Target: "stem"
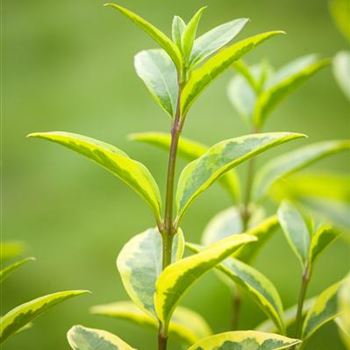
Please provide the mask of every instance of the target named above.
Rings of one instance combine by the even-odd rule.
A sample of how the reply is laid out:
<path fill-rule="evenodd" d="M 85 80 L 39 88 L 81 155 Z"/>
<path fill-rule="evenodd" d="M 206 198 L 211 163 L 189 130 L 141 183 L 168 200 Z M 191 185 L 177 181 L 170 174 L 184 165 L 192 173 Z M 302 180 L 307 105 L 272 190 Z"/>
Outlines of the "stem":
<path fill-rule="evenodd" d="M 179 92 L 177 104 L 177 109 L 171 131 L 171 141 L 169 153 L 167 174 L 166 195 L 165 204 L 164 223 L 161 227 L 160 232 L 162 236 L 162 269 L 164 270 L 167 266 L 171 264 L 173 238 L 176 233 L 176 227 L 174 227 L 173 218 L 173 210 L 174 188 L 176 163 L 178 143 L 183 124 L 181 116 L 181 110 L 180 108 L 181 102 L 182 84 L 179 84 Z M 158 350 L 167 350 L 168 331 L 167 327 L 160 322 L 158 333 Z"/>
<path fill-rule="evenodd" d="M 237 330 L 239 326 L 239 318 L 242 302 L 241 296 L 239 290 L 236 288 L 232 295 L 232 314 L 231 329 L 233 330 Z"/>
<path fill-rule="evenodd" d="M 306 295 L 309 282 L 310 281 L 311 271 L 308 264 L 305 267 L 302 277 L 301 286 L 299 294 L 297 313 L 296 320 L 296 332 L 295 334 L 296 338 L 300 339 L 302 333 L 303 313 L 303 308 Z"/>

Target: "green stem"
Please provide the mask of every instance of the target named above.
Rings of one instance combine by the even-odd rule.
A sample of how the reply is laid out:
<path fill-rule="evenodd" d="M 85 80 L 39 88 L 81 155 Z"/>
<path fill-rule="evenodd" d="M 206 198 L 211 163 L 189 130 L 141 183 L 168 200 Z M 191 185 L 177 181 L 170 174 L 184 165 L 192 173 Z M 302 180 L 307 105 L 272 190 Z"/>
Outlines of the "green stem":
<path fill-rule="evenodd" d="M 233 292 L 232 290 L 232 313 L 231 330 L 237 330 L 239 327 L 239 318 L 242 302 L 242 301 L 240 292 L 237 287 Z"/>
<path fill-rule="evenodd" d="M 300 339 L 302 334 L 303 314 L 304 301 L 305 301 L 307 290 L 309 283 L 311 275 L 311 271 L 308 264 L 305 267 L 302 277 L 300 290 L 299 295 L 297 311 L 296 320 L 296 332 L 295 334 L 296 338 Z"/>
<path fill-rule="evenodd" d="M 171 131 L 171 141 L 169 153 L 167 176 L 164 222 L 161 226 L 162 244 L 162 269 L 164 270 L 167 266 L 171 264 L 173 238 L 176 233 L 176 227 L 174 227 L 173 218 L 174 185 L 177 153 L 178 144 L 183 124 L 182 120 L 180 107 L 181 103 L 182 84 L 179 84 L 179 92 L 177 104 L 177 109 Z M 158 350 L 166 350 L 167 348 L 168 332 L 167 327 L 160 323 L 158 333 Z"/>

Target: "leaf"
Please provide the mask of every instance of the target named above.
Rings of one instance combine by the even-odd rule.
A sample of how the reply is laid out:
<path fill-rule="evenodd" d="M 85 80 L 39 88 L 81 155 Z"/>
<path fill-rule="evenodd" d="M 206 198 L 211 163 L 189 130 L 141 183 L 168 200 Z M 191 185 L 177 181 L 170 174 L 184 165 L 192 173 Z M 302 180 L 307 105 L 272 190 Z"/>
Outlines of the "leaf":
<path fill-rule="evenodd" d="M 349 52 L 344 51 L 340 52 L 334 57 L 333 62 L 333 73 L 335 77 L 338 84 L 347 98 L 350 100 L 350 52 Z"/>
<path fill-rule="evenodd" d="M 4 342 L 8 337 L 14 334 L 27 324 L 32 321 L 37 317 L 48 310 L 52 307 L 70 298 L 84 294 L 89 293 L 89 291 L 83 290 L 73 290 L 67 291 L 58 292 L 40 297 L 18 306 L 10 311 L 6 314 L 0 319 L 0 343 Z"/>
<path fill-rule="evenodd" d="M 157 280 L 155 298 L 155 306 L 158 317 L 163 326 L 166 328 L 177 303 L 187 289 L 206 272 L 230 255 L 235 249 L 244 244 L 254 241 L 255 237 L 243 234 L 224 239 L 204 249 L 199 253 L 176 262 L 165 268 Z"/>
<path fill-rule="evenodd" d="M 156 281 L 162 270 L 162 238 L 157 228 L 151 228 L 141 233 L 136 235 L 127 242 L 122 249 L 117 259 L 117 267 L 122 279 L 123 285 L 132 301 L 139 307 L 151 316 L 156 316 L 154 308 L 154 297 Z M 172 256 L 172 261 L 176 261 L 182 258 L 184 247 L 184 239 L 182 231 L 181 230 L 174 236 L 174 240 Z"/>
<path fill-rule="evenodd" d="M 249 20 L 245 18 L 241 18 L 223 24 L 216 27 L 201 36 L 195 40 L 192 51 L 190 61 L 190 65 L 194 67 L 211 55 L 221 48 L 227 44 L 236 37 L 246 24 Z"/>
<path fill-rule="evenodd" d="M 112 3 L 108 3 L 104 6 L 109 6 L 117 10 L 128 18 L 136 24 L 140 28 L 144 31 L 166 51 L 171 58 L 178 70 L 178 72 L 181 72 L 182 66 L 182 60 L 180 51 L 174 42 L 170 38 L 157 28 L 147 21 L 138 15 L 123 7 L 119 5 Z"/>
<path fill-rule="evenodd" d="M 191 54 L 194 41 L 196 35 L 199 22 L 206 7 L 201 7 L 195 14 L 186 26 L 182 36 L 182 48 L 183 58 L 186 63 L 187 63 L 189 59 Z"/>
<path fill-rule="evenodd" d="M 339 314 L 337 298 L 337 294 L 340 287 L 343 281 L 341 281 L 334 284 L 321 293 L 316 299 L 315 302 L 307 314 L 305 319 L 303 323 L 302 335 L 302 339 L 305 340 L 309 338 L 320 328 L 325 324 L 330 321 L 336 318 Z"/>
<path fill-rule="evenodd" d="M 181 104 L 181 113 L 184 118 L 190 107 L 194 101 L 205 88 L 209 84 L 224 71 L 229 68 L 232 63 L 240 58 L 245 54 L 269 38 L 282 33 L 281 31 L 274 31 L 272 32 L 262 33 L 246 39 L 227 47 L 221 50 L 210 58 L 200 67 L 194 70 L 193 71 L 183 90 Z"/>
<path fill-rule="evenodd" d="M 174 65 L 167 54 L 162 49 L 156 49 L 154 50 L 148 50 L 139 52 L 135 57 L 134 63 L 137 74 L 144 82 L 147 88 L 158 104 L 172 117 L 176 114 L 178 95 L 178 87 L 176 67 Z"/>
<path fill-rule="evenodd" d="M 340 313 L 339 317 L 336 320 L 339 330 L 345 345 L 346 345 L 347 349 L 350 349 L 350 277 L 348 276 L 344 281 L 338 293 L 338 306 Z"/>
<path fill-rule="evenodd" d="M 320 253 L 331 243 L 338 237 L 338 232 L 335 231 L 331 226 L 327 225 L 322 225 L 316 232 L 312 237 L 311 241 L 310 252 L 309 257 L 310 255 L 310 263 L 313 264 L 313 263 Z"/>
<path fill-rule="evenodd" d="M 143 133 L 135 133 L 129 135 L 129 139 L 138 141 L 153 145 L 164 150 L 168 151 L 170 147 L 171 138 L 170 134 L 159 132 L 147 132 Z M 189 138 L 180 137 L 178 145 L 178 152 L 179 156 L 187 160 L 191 161 L 198 158 L 202 155 L 208 150 L 207 146 L 195 141 L 188 139 Z M 231 170 L 225 174 L 219 179 L 220 183 L 225 190 L 229 193 L 232 199 L 239 202 L 240 194 L 240 186 L 239 179 L 235 171 Z"/>
<path fill-rule="evenodd" d="M 254 115 L 254 125 L 259 128 L 264 124 L 267 116 L 277 104 L 283 100 L 287 95 L 293 91 L 304 82 L 330 63 L 329 59 L 325 59 L 314 62 L 316 56 L 312 55 L 310 56 L 302 57 L 290 63 L 285 67 L 284 67 L 272 77 L 270 84 L 260 95 L 255 106 Z"/>
<path fill-rule="evenodd" d="M 298 305 L 294 305 L 294 306 L 284 311 L 284 313 L 283 317 L 284 323 L 287 328 L 291 326 L 291 325 L 295 323 L 297 315 L 297 311 Z M 258 331 L 267 332 L 271 333 L 272 332 L 278 332 L 278 329 L 271 319 L 269 319 L 259 324 L 255 329 Z M 304 301 L 303 310 L 303 316 L 308 312 L 315 301 L 315 298 L 311 298 Z"/>
<path fill-rule="evenodd" d="M 35 261 L 35 258 L 31 257 L 30 257 L 18 261 L 12 264 L 1 269 L 0 274 L 0 283 L 1 283 L 13 272 L 22 266 L 31 261 Z"/>
<path fill-rule="evenodd" d="M 0 260 L 3 261 L 9 260 L 20 255 L 24 252 L 25 248 L 25 246 L 23 242 L 15 241 L 4 241 L 0 243 L 0 249 L 1 253 L 0 256 Z"/>
<path fill-rule="evenodd" d="M 268 191 L 273 183 L 280 179 L 289 175 L 292 173 L 304 168 L 309 165 L 328 156 L 347 150 L 350 150 L 350 141 L 346 140 L 338 140 L 336 141 L 325 141 L 316 143 L 302 147 L 273 159 L 265 164 L 265 165 L 259 172 L 256 177 L 253 187 L 253 194 L 256 201 L 262 198 Z"/>
<path fill-rule="evenodd" d="M 206 338 L 191 346 L 188 350 L 230 350 L 228 349 L 236 350 L 271 350 L 286 349 L 291 347 L 300 343 L 300 340 L 288 338 L 286 337 L 274 334 L 251 331 L 236 331 L 232 332 L 228 332 L 219 334 Z"/>
<path fill-rule="evenodd" d="M 254 268 L 234 258 L 230 257 L 225 260 L 216 266 L 216 268 L 227 276 L 232 281 L 239 286 L 253 299 L 262 310 L 265 313 L 272 319 L 281 333 L 285 333 L 285 326 L 283 320 L 283 307 L 281 299 L 275 287 L 264 275 Z M 202 250 L 195 245 L 187 244 L 187 245 L 192 251 L 197 252 Z"/>
<path fill-rule="evenodd" d="M 68 342 L 72 349 L 77 350 L 137 350 L 133 348 L 121 339 L 115 335 L 109 332 L 102 330 L 89 328 L 79 325 L 74 326 L 68 331 L 67 336 Z"/>
<path fill-rule="evenodd" d="M 185 211 L 191 203 L 198 195 L 204 191 L 221 176 L 229 170 L 237 166 L 246 160 L 284 142 L 290 141 L 304 136 L 305 135 L 290 133 L 264 133 L 260 134 L 254 134 L 226 140 L 219 143 L 209 148 L 207 152 L 197 159 L 188 164 L 181 173 L 178 183 L 176 198 L 178 220 L 181 218 Z"/>
<path fill-rule="evenodd" d="M 181 44 L 182 38 L 183 33 L 186 27 L 186 24 L 181 17 L 177 16 L 174 16 L 172 24 L 172 38 L 173 40 L 179 48 L 181 48 Z"/>
<path fill-rule="evenodd" d="M 349 0 L 331 0 L 330 3 L 330 9 L 333 16 L 333 18 L 339 30 L 345 37 L 349 42 L 350 40 L 350 30 L 349 26 L 350 18 L 350 4 Z"/>
<path fill-rule="evenodd" d="M 298 258 L 301 264 L 303 269 L 309 258 L 310 240 L 310 233 L 306 223 L 303 217 L 297 209 L 293 204 L 287 201 L 283 201 L 278 210 L 278 216 L 280 224 L 287 240 L 292 249 Z"/>
<path fill-rule="evenodd" d="M 178 307 L 176 308 L 169 326 L 169 333 L 179 337 L 188 344 L 192 344 L 202 338 L 211 334 L 211 331 L 205 320 L 198 314 L 193 311 L 183 307 Z M 159 325 L 157 320 L 145 313 L 131 302 L 126 301 L 124 302 L 119 302 L 103 305 L 99 305 L 92 308 L 91 311 L 93 314 L 126 320 L 136 323 L 142 326 L 149 326 L 157 330 Z"/>
<path fill-rule="evenodd" d="M 240 260 L 247 263 L 251 261 L 255 257 L 259 251 L 264 245 L 271 237 L 275 230 L 279 225 L 278 219 L 276 215 L 267 218 L 262 221 L 257 225 L 253 227 L 249 230 L 249 233 L 254 236 L 258 239 L 254 244 L 246 245 L 240 248 L 235 252 L 234 251 L 233 256 Z"/>
<path fill-rule="evenodd" d="M 113 146 L 103 142 L 87 137 L 78 134 L 62 132 L 48 132 L 44 133 L 33 133 L 27 136 L 45 139 L 62 145 L 94 161 L 113 174 L 122 180 L 127 184 L 145 200 L 152 208 L 157 219 L 160 220 L 161 214 L 161 200 L 158 186 L 150 172 L 143 164 L 128 157 L 126 153 Z"/>

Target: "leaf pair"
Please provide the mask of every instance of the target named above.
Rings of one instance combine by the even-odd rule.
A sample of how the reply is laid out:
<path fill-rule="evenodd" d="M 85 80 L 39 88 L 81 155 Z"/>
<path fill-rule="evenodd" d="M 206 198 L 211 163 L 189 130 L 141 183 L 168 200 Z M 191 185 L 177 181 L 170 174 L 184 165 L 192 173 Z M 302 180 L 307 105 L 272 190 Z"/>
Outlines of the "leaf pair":
<path fill-rule="evenodd" d="M 187 349 L 189 350 L 220 350 L 229 349 L 252 350 L 276 350 L 289 348 L 300 343 L 299 340 L 289 338 L 277 335 L 253 331 L 237 331 L 218 334 L 201 340 Z M 119 338 L 108 332 L 101 330 L 88 328 L 81 326 L 75 326 L 70 329 L 67 335 L 69 343 L 73 350 L 136 350 Z"/>
<path fill-rule="evenodd" d="M 334 229 L 327 225 L 319 226 L 315 232 L 313 228 L 305 219 L 300 211 L 291 203 L 284 200 L 278 210 L 278 215 L 279 221 L 288 242 L 294 252 L 298 258 L 303 270 L 306 268 L 312 269 L 313 263 L 326 247 L 337 238 L 338 234 Z"/>
<path fill-rule="evenodd" d="M 295 60 L 273 73 L 272 68 L 264 62 L 250 69 L 241 62 L 235 66 L 240 74 L 233 78 L 230 83 L 228 89 L 228 95 L 232 103 L 237 110 L 248 122 L 252 127 L 260 129 L 264 124 L 267 117 L 274 108 L 278 104 L 288 95 L 304 82 L 330 63 L 327 59 L 320 60 L 314 55 L 309 55 Z"/>

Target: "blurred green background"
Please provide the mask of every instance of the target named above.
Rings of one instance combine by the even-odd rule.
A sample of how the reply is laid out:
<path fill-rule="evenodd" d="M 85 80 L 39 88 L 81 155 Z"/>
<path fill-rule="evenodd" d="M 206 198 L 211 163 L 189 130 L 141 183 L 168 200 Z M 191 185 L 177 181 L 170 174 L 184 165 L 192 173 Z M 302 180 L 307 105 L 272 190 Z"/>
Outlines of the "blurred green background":
<path fill-rule="evenodd" d="M 11 307 L 43 294 L 66 289 L 90 289 L 94 294 L 68 301 L 37 320 L 33 328 L 9 340 L 3 347 L 8 350 L 68 349 L 64 333 L 74 324 L 104 328 L 116 333 L 140 349 L 155 349 L 155 333 L 124 322 L 105 319 L 89 315 L 88 308 L 95 304 L 127 299 L 115 266 L 115 259 L 123 244 L 134 234 L 154 225 L 149 210 L 140 199 L 119 181 L 91 163 L 56 145 L 24 138 L 31 131 L 65 130 L 84 134 L 115 144 L 146 164 L 152 171 L 163 191 L 166 171 L 166 154 L 147 146 L 129 143 L 125 136 L 133 131 L 169 130 L 169 119 L 152 100 L 133 70 L 133 56 L 138 50 L 154 47 L 153 42 L 118 13 L 102 6 L 102 1 L 84 0 L 3 0 L 3 87 L 3 238 L 25 241 L 28 246 L 26 254 L 36 256 L 38 261 L 25 267 L 6 282 L 2 291 L 2 313 L 7 312 Z M 233 18 L 250 17 L 251 21 L 239 38 L 271 29 L 285 29 L 289 35 L 270 40 L 245 58 L 251 64 L 265 57 L 278 66 L 298 56 L 315 52 L 327 57 L 346 47 L 346 43 L 336 29 L 329 15 L 327 0 L 259 0 L 156 1 L 120 0 L 121 4 L 133 9 L 169 33 L 172 15 L 179 14 L 187 20 L 199 6 L 210 5 L 200 25 L 200 33 Z M 349 105 L 335 83 L 329 67 L 306 83 L 274 112 L 267 126 L 269 131 L 296 131 L 308 134 L 310 140 L 298 141 L 299 145 L 318 140 L 348 138 L 350 133 Z M 226 85 L 232 73 L 228 72 L 211 86 L 201 97 L 190 113 L 184 135 L 208 144 L 248 132 L 226 98 Z M 254 264 L 278 286 L 286 307 L 294 304 L 299 286 L 299 266 L 279 231 Z M 230 297 L 227 288 L 210 272 L 192 288 L 181 303 L 202 313 L 216 332 L 228 330 Z M 214 186 L 190 208 L 182 226 L 189 240 L 198 241 L 205 224 L 214 214 L 230 205 L 229 199 L 218 186 Z M 312 296 L 343 276 L 350 267 L 349 248 L 339 239 L 319 261 L 309 292 Z M 308 350 L 343 350 L 334 326 L 329 324 L 309 343 Z M 265 316 L 250 301 L 244 303 L 242 328 L 253 328 Z M 313 166 L 327 170 L 350 171 L 346 155 L 342 154 Z M 274 155 L 297 146 L 296 141 L 259 157 L 259 163 Z M 245 169 L 243 165 L 240 170 L 244 176 Z M 179 349 L 174 342 L 171 349 Z M 185 164 L 179 161 L 179 169 Z"/>

